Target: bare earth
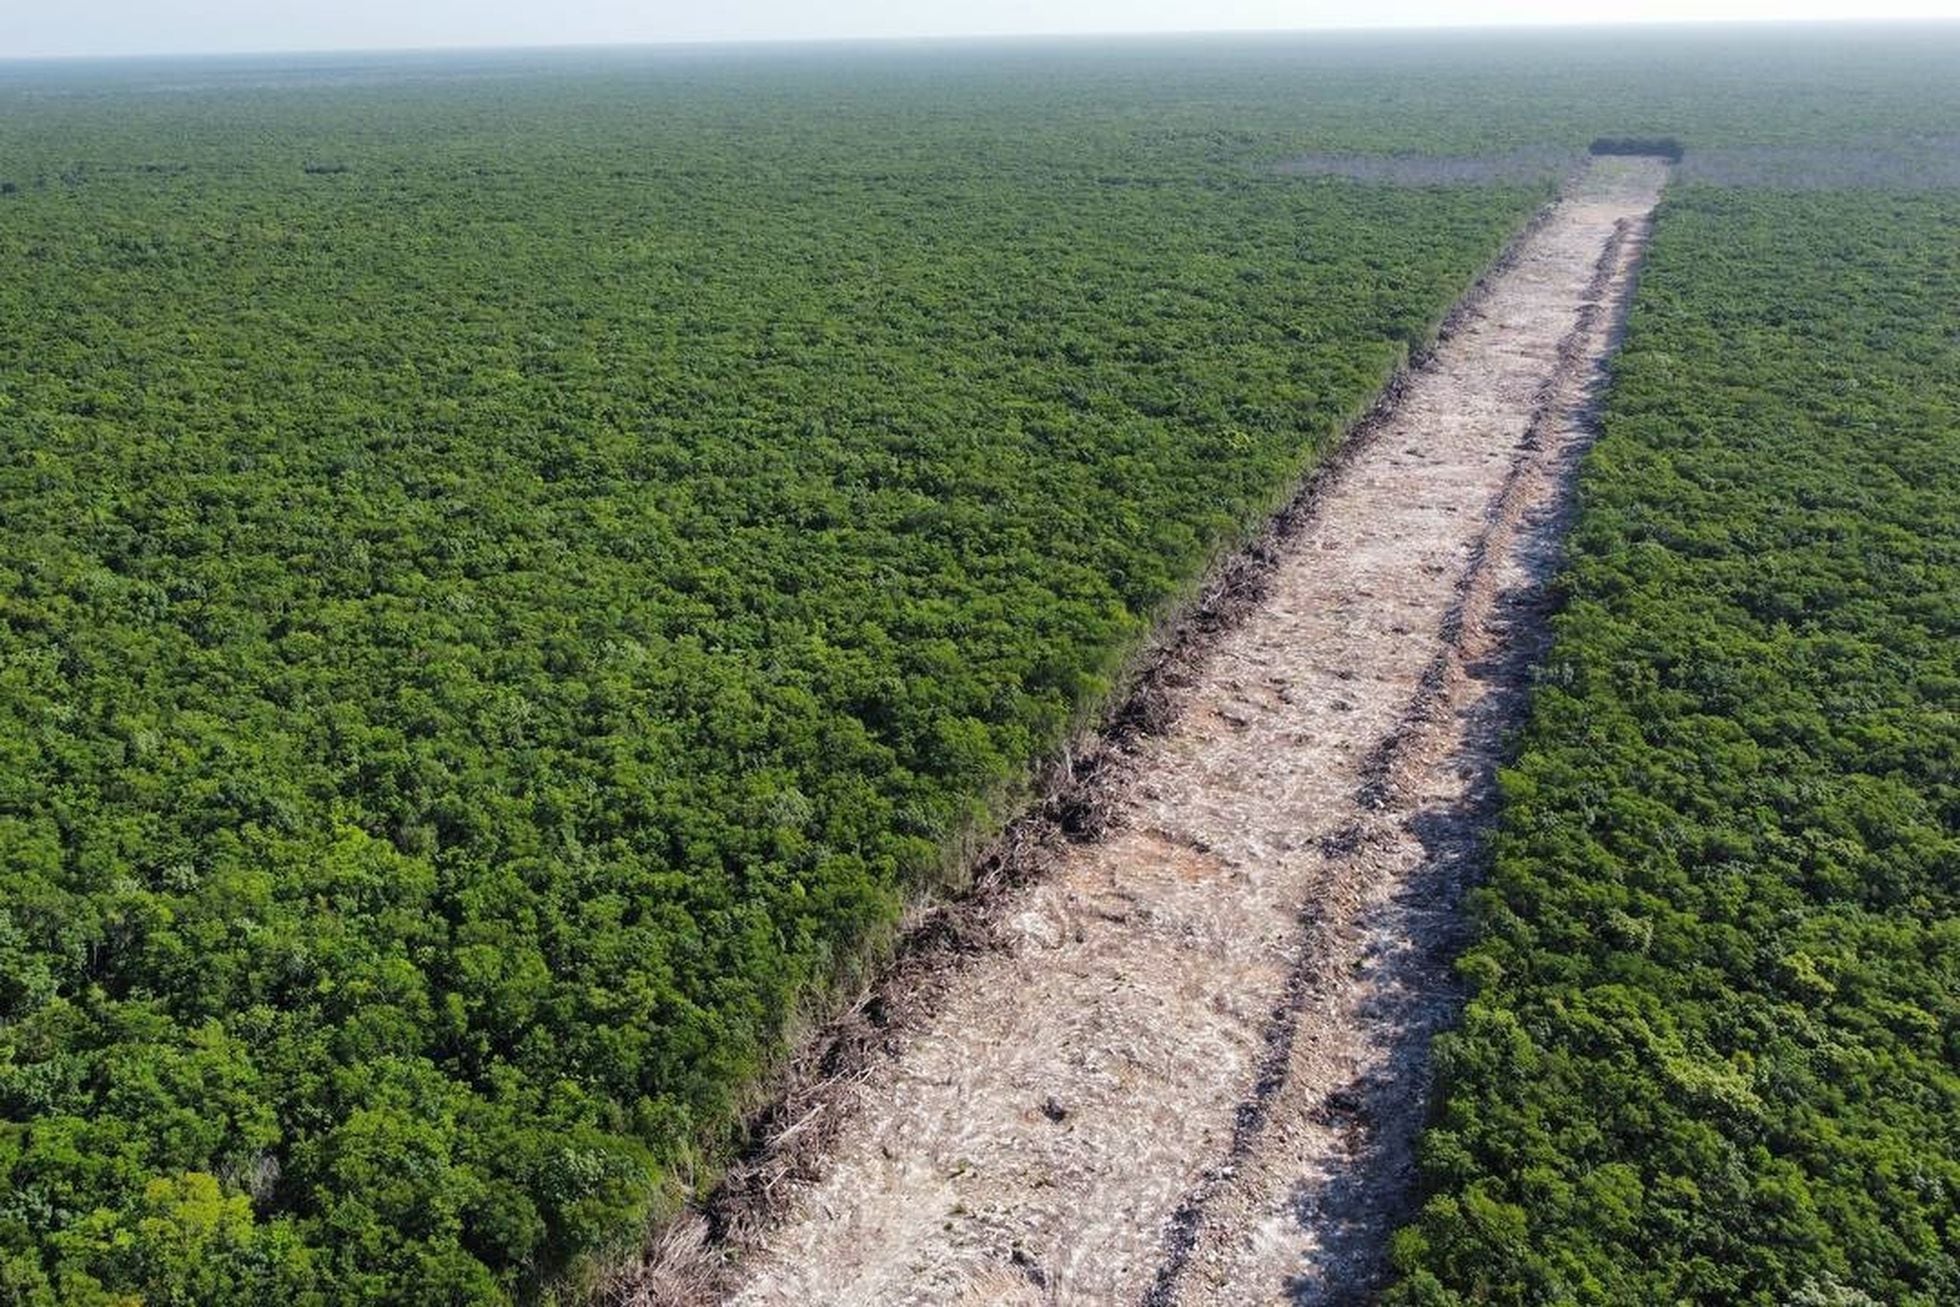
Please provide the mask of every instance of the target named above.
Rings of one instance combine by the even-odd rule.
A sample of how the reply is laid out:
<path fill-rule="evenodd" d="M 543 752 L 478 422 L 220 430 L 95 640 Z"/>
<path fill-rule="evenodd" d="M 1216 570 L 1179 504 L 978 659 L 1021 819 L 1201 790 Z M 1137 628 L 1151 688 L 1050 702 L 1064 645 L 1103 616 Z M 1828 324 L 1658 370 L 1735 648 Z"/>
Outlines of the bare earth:
<path fill-rule="evenodd" d="M 1542 631 L 1541 584 L 1556 556 L 1574 460 L 1587 439 L 1590 396 L 1613 338 L 1664 169 L 1650 160 L 1599 160 L 1528 237 L 1287 543 L 1264 602 L 1219 640 L 1168 731 L 1142 741 L 1111 831 L 1097 842 L 1069 845 L 1055 873 L 1017 894 L 1004 921 L 1010 945 L 963 966 L 929 1018 L 861 1073 L 823 1171 L 743 1253 L 734 1304 L 1348 1302 L 1376 1284 L 1386 1233 L 1405 1211 L 1412 1139 L 1424 1113 L 1428 1041 L 1461 1003 L 1448 972 L 1494 765 Z"/>

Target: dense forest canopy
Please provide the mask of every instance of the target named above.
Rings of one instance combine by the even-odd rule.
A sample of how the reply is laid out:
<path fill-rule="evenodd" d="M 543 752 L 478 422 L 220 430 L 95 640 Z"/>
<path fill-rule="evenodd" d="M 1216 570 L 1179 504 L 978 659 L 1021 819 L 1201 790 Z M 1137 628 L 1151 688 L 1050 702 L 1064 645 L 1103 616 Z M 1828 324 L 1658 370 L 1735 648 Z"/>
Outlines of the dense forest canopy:
<path fill-rule="evenodd" d="M 1480 895 L 1481 940 L 1461 964 L 1476 989 L 1463 1029 L 1442 1042 L 1443 1108 L 1422 1149 L 1433 1197 L 1401 1242 L 1399 1304 L 1530 1303 L 1942 1304 L 1960 1301 L 1960 262 L 1960 192 L 1811 194 L 1690 187 L 1665 203 L 1598 443 L 1586 471 L 1562 614 L 1518 764 L 1508 776 L 1493 882 Z"/>
<path fill-rule="evenodd" d="M 1838 34 L 1751 42 L 1732 36 L 1277 40 L 0 65 L 0 833 L 0 1298 L 27 1303 L 481 1301 L 537 1295 L 589 1252 L 625 1242 L 706 1174 L 794 1008 L 860 958 L 950 856 L 1007 810 L 1031 763 L 1096 706 L 1142 632 L 1318 456 L 1595 136 L 1638 133 L 1801 153 L 1827 142 L 1914 159 L 1960 108 L 1948 38 Z M 1289 157 L 1350 153 L 1548 160 L 1406 185 L 1283 171 Z"/>

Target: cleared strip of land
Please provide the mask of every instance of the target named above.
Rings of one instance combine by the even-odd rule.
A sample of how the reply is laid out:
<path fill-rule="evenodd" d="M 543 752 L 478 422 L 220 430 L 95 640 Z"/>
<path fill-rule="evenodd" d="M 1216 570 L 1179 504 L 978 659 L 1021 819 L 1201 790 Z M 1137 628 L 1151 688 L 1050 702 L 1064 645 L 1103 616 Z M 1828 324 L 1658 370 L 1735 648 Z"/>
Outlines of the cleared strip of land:
<path fill-rule="evenodd" d="M 1628 301 L 1645 239 L 1645 208 L 1616 218 L 1506 478 L 1484 510 L 1486 525 L 1459 577 L 1441 643 L 1410 704 L 1404 731 L 1384 745 L 1359 796 L 1368 808 L 1340 843 L 1353 853 L 1323 874 L 1331 901 L 1309 910 L 1295 966 L 1297 1020 L 1273 1027 L 1259 1116 L 1265 1128 L 1243 1134 L 1240 1151 L 1189 1195 L 1152 1293 L 1161 1302 L 1220 1304 L 1282 1300 L 1296 1305 L 1352 1302 L 1377 1283 L 1388 1233 L 1405 1214 L 1414 1176 L 1413 1146 L 1428 1107 L 1428 1044 L 1459 1008 L 1448 966 L 1460 947 L 1460 895 L 1476 874 L 1505 735 L 1522 716 L 1529 669 L 1544 650 L 1544 584 L 1556 566 L 1577 459 L 1589 442 L 1594 401 Z M 1659 179 L 1644 167 L 1582 197 L 1611 212 L 1610 196 L 1637 201 L 1642 178 Z"/>
<path fill-rule="evenodd" d="M 736 1303 L 1160 1302 L 1336 1301 L 1370 1281 L 1399 1195 L 1420 1106 L 1427 1038 L 1453 1008 L 1446 961 L 1484 789 L 1534 636 L 1533 603 L 1555 548 L 1593 376 L 1606 354 L 1665 170 L 1649 160 L 1599 161 L 1516 250 L 1287 540 L 1264 600 L 1214 645 L 1166 731 L 1141 739 L 1102 839 L 1068 847 L 1059 867 L 1010 903 L 1004 927 L 1011 944 L 963 966 L 931 1013 L 819 1110 L 848 1115 L 816 1180 L 743 1250 Z"/>

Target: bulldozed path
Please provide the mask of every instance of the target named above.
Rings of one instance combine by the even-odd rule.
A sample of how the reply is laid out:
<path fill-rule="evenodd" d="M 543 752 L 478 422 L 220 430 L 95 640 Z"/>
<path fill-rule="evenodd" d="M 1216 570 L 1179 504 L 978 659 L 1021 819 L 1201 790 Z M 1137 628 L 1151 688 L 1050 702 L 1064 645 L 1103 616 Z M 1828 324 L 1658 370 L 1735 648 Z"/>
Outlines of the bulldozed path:
<path fill-rule="evenodd" d="M 1140 1303 L 1330 1303 L 1363 1300 L 1378 1280 L 1386 1236 L 1408 1203 L 1412 1142 L 1425 1113 L 1427 1045 L 1461 1003 L 1447 964 L 1460 940 L 1460 894 L 1476 870 L 1492 775 L 1543 633 L 1543 583 L 1556 559 L 1573 472 L 1665 169 L 1653 160 L 1597 160 L 1526 237 L 1286 540 L 1263 600 L 1213 646 L 1165 732 L 1140 740 L 1104 837 L 1067 847 L 1054 873 L 1012 894 L 999 924 L 1008 945 L 962 964 L 923 1020 L 836 1090 L 824 1110 L 843 1116 L 815 1179 L 790 1194 L 784 1214 L 744 1240 L 728 1301 L 740 1304 Z"/>

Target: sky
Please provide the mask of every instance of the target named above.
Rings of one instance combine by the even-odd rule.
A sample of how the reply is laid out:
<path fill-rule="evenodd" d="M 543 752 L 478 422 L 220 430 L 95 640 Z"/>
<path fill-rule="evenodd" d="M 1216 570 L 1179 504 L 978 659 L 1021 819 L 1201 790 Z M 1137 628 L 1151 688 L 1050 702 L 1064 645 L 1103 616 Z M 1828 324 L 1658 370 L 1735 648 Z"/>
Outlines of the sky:
<path fill-rule="evenodd" d="M 0 0 L 0 59 L 44 56 L 200 53 L 1030 34 L 1274 30 L 1357 27 L 1733 20 L 1960 18 L 1960 0 L 1591 0 L 1580 6 L 1569 0 L 1292 0 Z"/>

